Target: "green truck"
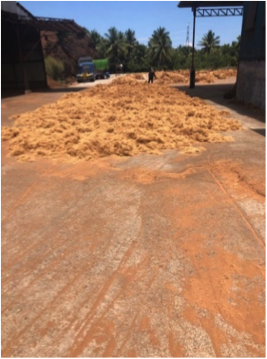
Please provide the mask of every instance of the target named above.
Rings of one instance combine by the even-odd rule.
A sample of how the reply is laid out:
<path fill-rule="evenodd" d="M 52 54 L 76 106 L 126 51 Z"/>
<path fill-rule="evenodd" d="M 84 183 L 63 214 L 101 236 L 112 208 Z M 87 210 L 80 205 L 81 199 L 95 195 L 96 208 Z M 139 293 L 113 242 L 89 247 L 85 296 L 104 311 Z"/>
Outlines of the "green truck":
<path fill-rule="evenodd" d="M 93 63 L 95 68 L 95 79 L 106 79 L 110 77 L 109 68 L 109 64 L 108 59 L 100 59 L 96 60 L 92 60 Z"/>

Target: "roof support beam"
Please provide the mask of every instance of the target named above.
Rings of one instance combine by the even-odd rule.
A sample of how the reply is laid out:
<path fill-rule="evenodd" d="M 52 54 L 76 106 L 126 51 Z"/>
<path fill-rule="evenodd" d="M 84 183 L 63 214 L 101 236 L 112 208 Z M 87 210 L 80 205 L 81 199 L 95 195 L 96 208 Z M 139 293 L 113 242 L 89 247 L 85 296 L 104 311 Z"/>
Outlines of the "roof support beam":
<path fill-rule="evenodd" d="M 242 16 L 243 14 L 243 8 L 226 8 L 212 9 L 200 8 L 196 8 L 196 17 L 212 17 L 217 16 L 217 17 L 236 16 Z"/>

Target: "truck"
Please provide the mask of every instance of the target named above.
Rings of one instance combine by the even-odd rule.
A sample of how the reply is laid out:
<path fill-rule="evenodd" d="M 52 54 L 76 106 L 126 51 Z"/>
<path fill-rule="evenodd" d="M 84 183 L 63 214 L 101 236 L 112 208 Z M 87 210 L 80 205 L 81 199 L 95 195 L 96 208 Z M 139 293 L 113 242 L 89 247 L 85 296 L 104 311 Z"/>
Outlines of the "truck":
<path fill-rule="evenodd" d="M 96 77 L 95 66 L 91 57 L 82 57 L 78 59 L 78 68 L 76 78 L 78 83 L 80 82 L 91 81 L 95 81 Z"/>
<path fill-rule="evenodd" d="M 95 67 L 95 78 L 98 79 L 105 79 L 110 77 L 109 70 L 109 66 L 108 59 L 96 59 L 98 60 L 93 60 L 93 63 Z"/>

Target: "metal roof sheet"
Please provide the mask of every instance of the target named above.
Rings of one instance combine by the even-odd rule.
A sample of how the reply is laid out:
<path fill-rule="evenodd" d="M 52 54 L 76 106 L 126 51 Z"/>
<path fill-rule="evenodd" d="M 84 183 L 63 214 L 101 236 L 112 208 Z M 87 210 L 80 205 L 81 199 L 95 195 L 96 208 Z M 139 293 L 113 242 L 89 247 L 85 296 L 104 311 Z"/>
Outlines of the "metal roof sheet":
<path fill-rule="evenodd" d="M 236 6 L 243 6 L 244 4 L 244 0 L 180 0 L 178 7 L 182 8 L 205 7 L 222 7 L 229 6 L 227 7 Z"/>
<path fill-rule="evenodd" d="M 51 18 L 43 17 L 36 17 L 32 16 L 31 18 L 28 16 L 19 16 L 16 14 L 8 12 L 1 10 L 1 18 L 8 21 L 16 23 L 25 24 L 39 30 L 46 31 L 64 32 L 75 33 L 80 34 L 85 32 L 78 24 L 76 24 L 74 20 L 66 19 Z"/>

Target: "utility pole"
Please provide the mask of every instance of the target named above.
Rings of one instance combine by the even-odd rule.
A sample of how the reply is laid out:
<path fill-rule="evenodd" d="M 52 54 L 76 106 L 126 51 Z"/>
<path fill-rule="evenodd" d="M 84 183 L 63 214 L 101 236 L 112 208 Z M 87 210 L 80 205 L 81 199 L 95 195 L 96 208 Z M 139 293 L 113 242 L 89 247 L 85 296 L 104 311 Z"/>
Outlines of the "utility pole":
<path fill-rule="evenodd" d="M 194 16 L 193 25 L 193 36 L 192 53 L 192 61 L 190 73 L 190 88 L 194 88 L 195 86 L 195 71 L 194 62 L 195 44 L 195 25 L 196 11 L 196 7 L 194 7 L 192 8 L 193 12 L 193 18 Z"/>
<path fill-rule="evenodd" d="M 187 48 L 188 47 L 190 46 L 189 33 L 189 24 L 188 22 L 187 29 L 186 44 Z"/>

